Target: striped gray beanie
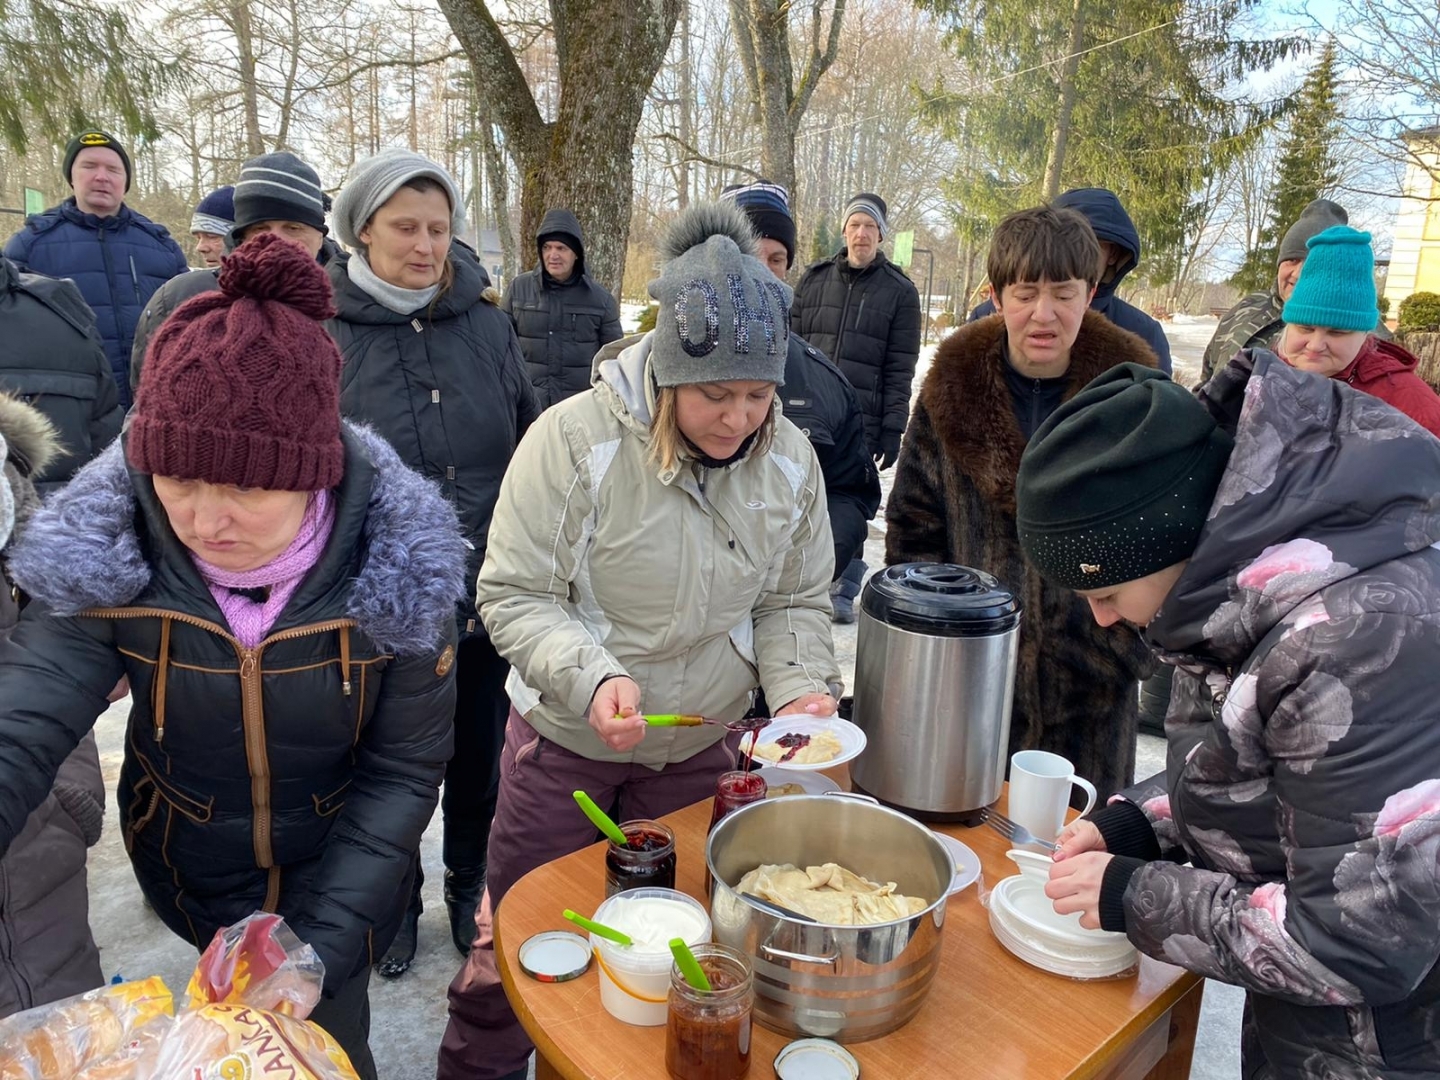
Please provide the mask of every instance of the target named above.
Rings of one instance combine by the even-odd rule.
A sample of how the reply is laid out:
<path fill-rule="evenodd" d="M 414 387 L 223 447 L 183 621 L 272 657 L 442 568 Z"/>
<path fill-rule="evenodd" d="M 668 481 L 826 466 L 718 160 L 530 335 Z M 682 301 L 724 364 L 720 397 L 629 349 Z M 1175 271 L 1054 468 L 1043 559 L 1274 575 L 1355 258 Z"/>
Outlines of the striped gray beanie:
<path fill-rule="evenodd" d="M 877 224 L 882 242 L 889 233 L 887 218 L 888 206 L 878 194 L 863 192 L 852 196 L 845 209 L 842 219 L 842 228 L 853 214 L 862 213 L 872 218 Z"/>
<path fill-rule="evenodd" d="M 326 200 L 317 172 L 291 152 L 283 151 L 251 158 L 242 166 L 234 191 L 235 224 L 230 236 L 238 245 L 246 228 L 263 221 L 294 221 L 313 227 L 323 233 L 328 231 L 325 221 Z"/>

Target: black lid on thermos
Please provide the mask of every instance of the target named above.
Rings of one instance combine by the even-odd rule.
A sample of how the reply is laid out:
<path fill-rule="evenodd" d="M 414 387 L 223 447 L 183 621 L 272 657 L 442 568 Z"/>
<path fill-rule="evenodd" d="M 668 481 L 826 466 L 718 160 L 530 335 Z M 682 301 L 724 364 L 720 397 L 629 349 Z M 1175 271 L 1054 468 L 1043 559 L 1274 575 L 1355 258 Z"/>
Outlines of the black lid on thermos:
<path fill-rule="evenodd" d="M 1020 624 L 1021 605 L 1012 591 L 987 572 L 955 564 L 941 563 L 905 563 L 887 567 L 870 576 L 861 595 L 861 609 L 876 620 L 899 629 L 942 637 L 982 636 L 1007 632 Z"/>

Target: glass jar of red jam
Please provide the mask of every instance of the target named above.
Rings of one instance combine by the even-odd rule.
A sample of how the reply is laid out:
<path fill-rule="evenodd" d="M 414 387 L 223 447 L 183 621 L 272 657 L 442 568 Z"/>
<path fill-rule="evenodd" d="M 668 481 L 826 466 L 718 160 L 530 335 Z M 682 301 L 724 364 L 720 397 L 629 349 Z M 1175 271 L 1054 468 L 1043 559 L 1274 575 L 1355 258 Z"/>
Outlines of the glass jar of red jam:
<path fill-rule="evenodd" d="M 748 958 L 737 950 L 721 944 L 702 944 L 691 948 L 712 989 L 708 991 L 693 988 L 673 964 L 668 1003 L 665 1062 L 672 1080 L 739 1080 L 747 1074 L 749 1068 L 754 997 L 753 972 Z"/>
<path fill-rule="evenodd" d="M 712 810 L 712 817 L 707 835 L 723 817 L 745 805 L 766 799 L 768 792 L 768 785 L 764 778 L 753 772 L 734 770 L 725 773 L 718 777 Z"/>
<path fill-rule="evenodd" d="M 609 840 L 606 855 L 606 897 L 632 889 L 646 887 L 674 888 L 676 867 L 675 838 L 671 829 L 661 823 L 649 820 L 631 820 L 619 824 L 629 843 L 623 847 Z"/>
<path fill-rule="evenodd" d="M 764 778 L 753 772 L 736 770 L 724 773 L 718 778 L 712 809 L 712 816 L 707 834 L 713 831 L 718 822 L 730 813 L 745 805 L 766 799 L 768 792 L 768 786 Z M 713 878 L 707 861 L 705 880 L 705 892 L 707 896 L 712 892 Z"/>

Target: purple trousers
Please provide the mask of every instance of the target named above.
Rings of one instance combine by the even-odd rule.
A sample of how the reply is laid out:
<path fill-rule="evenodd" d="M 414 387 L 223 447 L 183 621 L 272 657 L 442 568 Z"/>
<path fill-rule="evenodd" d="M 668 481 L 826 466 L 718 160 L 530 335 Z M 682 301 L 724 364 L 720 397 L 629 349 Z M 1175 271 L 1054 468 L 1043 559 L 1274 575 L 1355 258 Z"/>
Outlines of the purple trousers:
<path fill-rule="evenodd" d="M 477 936 L 466 962 L 449 987 L 449 1020 L 439 1053 L 438 1080 L 500 1080 L 525 1068 L 532 1044 L 512 1011 L 502 987 L 494 951 L 493 914 L 510 887 L 530 870 L 594 843 L 597 831 L 573 803 L 571 792 L 583 788 L 602 808 L 619 802 L 619 820 L 655 819 L 713 795 L 718 776 L 735 765 L 735 749 L 723 741 L 690 758 L 656 771 L 645 766 L 589 760 L 541 737 L 517 712 L 510 711 L 501 758 L 498 804 L 490 836 L 487 886 L 476 913 Z"/>

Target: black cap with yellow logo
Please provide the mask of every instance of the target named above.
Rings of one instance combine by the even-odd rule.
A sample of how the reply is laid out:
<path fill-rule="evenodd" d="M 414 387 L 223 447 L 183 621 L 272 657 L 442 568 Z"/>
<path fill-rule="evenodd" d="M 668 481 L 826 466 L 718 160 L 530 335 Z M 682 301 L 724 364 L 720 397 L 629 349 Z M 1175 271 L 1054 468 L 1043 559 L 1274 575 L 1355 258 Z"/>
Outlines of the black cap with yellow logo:
<path fill-rule="evenodd" d="M 109 134 L 98 129 L 90 129 L 75 135 L 67 145 L 62 170 L 67 183 L 73 187 L 73 182 L 71 177 L 74 161 L 81 151 L 94 147 L 106 148 L 115 152 L 122 161 L 126 176 L 126 192 L 130 189 L 133 177 L 132 165 L 126 149 L 119 141 Z"/>

